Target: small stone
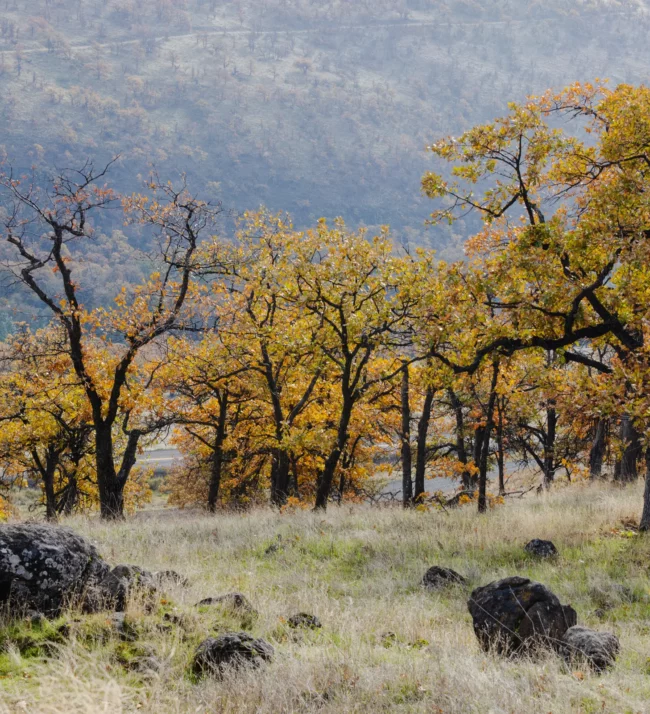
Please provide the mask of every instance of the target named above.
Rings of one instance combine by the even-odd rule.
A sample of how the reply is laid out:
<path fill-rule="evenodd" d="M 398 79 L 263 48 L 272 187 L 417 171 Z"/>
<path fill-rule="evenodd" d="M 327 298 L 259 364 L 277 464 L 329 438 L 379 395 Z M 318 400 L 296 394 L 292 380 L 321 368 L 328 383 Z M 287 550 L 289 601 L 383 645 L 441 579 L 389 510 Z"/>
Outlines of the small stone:
<path fill-rule="evenodd" d="M 299 628 L 312 629 L 318 629 L 322 627 L 322 624 L 318 617 L 307 613 L 301 612 L 290 617 L 287 621 L 288 626 L 295 629 Z"/>
<path fill-rule="evenodd" d="M 210 606 L 217 606 L 238 613 L 257 614 L 249 600 L 241 593 L 237 592 L 233 592 L 218 596 L 206 598 L 196 603 L 195 607 Z"/>
<path fill-rule="evenodd" d="M 209 638 L 203 641 L 197 649 L 193 662 L 193 671 L 198 676 L 209 674 L 216 676 L 221 676 L 228 667 L 237 668 L 244 666 L 260 666 L 263 662 L 271 660 L 274 654 L 274 648 L 268 643 L 261 639 L 256 639 L 244 632 L 237 633 L 227 633 L 215 638 Z"/>
<path fill-rule="evenodd" d="M 581 659 L 586 659 L 591 667 L 597 672 L 601 672 L 613 666 L 620 648 L 620 641 L 614 634 L 607 632 L 599 632 L 577 625 L 568 629 L 563 636 L 561 650 L 568 663 Z"/>
<path fill-rule="evenodd" d="M 558 556 L 558 551 L 554 544 L 551 541 L 539 539 L 533 539 L 525 545 L 524 550 L 531 555 L 541 558 L 548 558 Z"/>
<path fill-rule="evenodd" d="M 465 578 L 455 571 L 449 568 L 437 566 L 432 566 L 425 574 L 422 579 L 422 584 L 426 589 L 433 590 L 441 589 L 450 585 L 463 585 L 467 582 Z"/>
<path fill-rule="evenodd" d="M 188 579 L 176 571 L 172 570 L 164 570 L 152 573 L 152 578 L 158 585 L 163 586 L 167 584 L 171 584 L 186 588 L 189 584 Z"/>

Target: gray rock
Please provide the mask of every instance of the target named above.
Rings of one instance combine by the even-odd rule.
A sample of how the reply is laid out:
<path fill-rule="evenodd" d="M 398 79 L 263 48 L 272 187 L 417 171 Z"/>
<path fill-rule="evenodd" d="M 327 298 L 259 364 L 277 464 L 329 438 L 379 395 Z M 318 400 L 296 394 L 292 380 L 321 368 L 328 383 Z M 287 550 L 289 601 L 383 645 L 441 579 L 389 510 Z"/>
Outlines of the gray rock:
<path fill-rule="evenodd" d="M 557 648 L 565 632 L 578 621 L 575 611 L 569 606 L 563 606 L 555 595 L 543 585 L 525 578 L 515 576 L 491 583 L 473 591 L 468 602 L 468 607 L 473 619 L 474 631 L 484 651 L 495 649 L 498 653 L 508 655 L 531 651 L 541 646 Z"/>
<path fill-rule="evenodd" d="M 157 584 L 153 574 L 137 566 L 121 564 L 114 567 L 88 594 L 85 605 L 85 610 L 93 612 L 108 609 L 120 612 L 125 611 L 129 597 L 136 595 L 143 597 L 150 605 L 157 592 Z"/>
<path fill-rule="evenodd" d="M 209 606 L 218 606 L 226 610 L 241 614 L 257 614 L 250 601 L 241 593 L 233 592 L 218 596 L 206 598 L 196 603 L 196 607 Z"/>
<path fill-rule="evenodd" d="M 274 648 L 268 643 L 261 639 L 256 639 L 244 632 L 237 633 L 227 633 L 216 638 L 209 638 L 203 641 L 197 649 L 193 662 L 193 670 L 196 675 L 212 674 L 219 677 L 228 667 L 237 668 L 244 666 L 260 666 L 263 662 L 271 660 L 274 654 Z"/>
<path fill-rule="evenodd" d="M 450 585 L 459 584 L 466 584 L 466 579 L 461 575 L 455 571 L 449 568 L 437 566 L 432 566 L 425 574 L 422 579 L 422 584 L 426 589 L 433 590 L 441 589 Z"/>
<path fill-rule="evenodd" d="M 561 650 L 566 660 L 570 663 L 582 659 L 586 659 L 591 667 L 597 672 L 601 672 L 613 666 L 620 648 L 620 641 L 614 634 L 607 632 L 599 632 L 577 625 L 568 629 L 563 636 Z"/>
<path fill-rule="evenodd" d="M 541 558 L 546 558 L 558 556 L 558 551 L 554 544 L 551 541 L 539 539 L 533 539 L 525 545 L 524 550 L 531 555 Z"/>
<path fill-rule="evenodd" d="M 166 570 L 162 571 L 157 571 L 152 574 L 152 578 L 159 586 L 163 587 L 168 584 L 177 585 L 181 587 L 187 587 L 189 583 L 188 579 L 176 571 L 172 570 Z"/>
<path fill-rule="evenodd" d="M 318 629 L 322 627 L 322 623 L 317 616 L 302 612 L 289 617 L 287 621 L 288 626 L 294 629 L 302 628 L 309 629 Z"/>
<path fill-rule="evenodd" d="M 34 610 L 51 616 L 59 614 L 64 607 L 77 605 L 81 603 L 87 590 L 96 586 L 109 573 L 109 567 L 89 542 L 69 529 L 51 525 L 22 524 L 22 525 L 0 525 L 0 604 L 8 604 L 10 614 Z"/>

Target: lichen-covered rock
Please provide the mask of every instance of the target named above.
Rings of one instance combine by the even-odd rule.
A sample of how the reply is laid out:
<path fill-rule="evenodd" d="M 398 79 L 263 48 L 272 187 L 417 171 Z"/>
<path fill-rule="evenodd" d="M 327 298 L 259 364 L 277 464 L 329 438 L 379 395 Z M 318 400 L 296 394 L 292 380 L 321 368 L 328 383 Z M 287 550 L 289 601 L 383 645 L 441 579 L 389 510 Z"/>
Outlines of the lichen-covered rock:
<path fill-rule="evenodd" d="M 245 632 L 233 633 L 224 634 L 218 637 L 205 639 L 197 649 L 193 663 L 193 671 L 197 675 L 211 674 L 217 676 L 222 674 L 227 667 L 238 668 L 246 665 L 256 667 L 266 661 L 270 661 L 274 654 L 274 648 L 264 640 L 254 638 Z"/>
<path fill-rule="evenodd" d="M 211 606 L 217 606 L 230 611 L 241 614 L 257 614 L 249 600 L 241 593 L 235 592 L 230 592 L 219 596 L 206 598 L 196 603 L 196 607 Z"/>
<path fill-rule="evenodd" d="M 614 634 L 607 632 L 599 632 L 577 625 L 568 629 L 563 636 L 561 644 L 561 651 L 568 663 L 585 658 L 591 667 L 597 672 L 601 672 L 613 666 L 620 647 L 620 642 Z"/>
<path fill-rule="evenodd" d="M 548 558 L 558 556 L 558 551 L 556 547 L 551 541 L 539 539 L 533 539 L 525 545 L 524 550 L 531 555 L 541 558 Z"/>
<path fill-rule="evenodd" d="M 493 648 L 499 653 L 508 655 L 528 652 L 540 646 L 559 648 L 559 644 L 566 631 L 578 622 L 575 610 L 569 606 L 563 606 L 555 595 L 543 585 L 525 578 L 515 576 L 491 583 L 473 591 L 468 602 L 468 607 L 473 619 L 475 633 L 482 647 L 486 651 Z"/>
<path fill-rule="evenodd" d="M 465 584 L 467 581 L 463 576 L 450 568 L 438 566 L 432 566 L 424 575 L 422 579 L 422 584 L 426 589 L 433 590 L 440 589 L 455 584 Z"/>
<path fill-rule="evenodd" d="M 152 573 L 137 566 L 121 564 L 116 566 L 105 575 L 103 579 L 99 582 L 88 592 L 85 602 L 85 611 L 94 612 L 106 609 L 123 612 L 126 608 L 129 597 L 136 593 L 148 601 L 152 600 L 157 592 L 157 583 Z"/>
<path fill-rule="evenodd" d="M 97 585 L 109 573 L 109 568 L 94 547 L 85 539 L 66 528 L 50 525 L 22 524 L 20 525 L 0 525 L 0 604 L 8 605 L 9 612 L 18 614 L 30 609 L 49 615 L 57 615 L 65 606 L 75 606 L 81 602 L 87 590 Z"/>
<path fill-rule="evenodd" d="M 309 629 L 318 629 L 322 627 L 322 623 L 317 616 L 307 613 L 301 612 L 289 617 L 287 621 L 288 626 L 294 629 L 302 628 Z"/>

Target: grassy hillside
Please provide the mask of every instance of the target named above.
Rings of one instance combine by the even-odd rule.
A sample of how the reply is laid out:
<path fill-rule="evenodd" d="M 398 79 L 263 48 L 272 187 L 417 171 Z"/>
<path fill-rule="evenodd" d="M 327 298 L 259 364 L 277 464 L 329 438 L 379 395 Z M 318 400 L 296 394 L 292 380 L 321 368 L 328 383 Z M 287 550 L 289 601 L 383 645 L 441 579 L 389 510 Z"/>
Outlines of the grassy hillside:
<path fill-rule="evenodd" d="M 137 602 L 131 604 L 128 616 L 138 633 L 134 642 L 120 641 L 102 615 L 69 625 L 74 638 L 57 646 L 51 659 L 22 656 L 15 647 L 0 657 L 0 713 L 39 712 L 74 714 L 102 712 L 300 712 L 304 713 L 393 712 L 528 714 L 643 714 L 650 700 L 650 600 L 647 572 L 650 543 L 621 524 L 637 510 L 640 485 L 623 490 L 602 486 L 577 487 L 506 504 L 479 518 L 472 507 L 449 513 L 333 508 L 326 514 L 254 512 L 246 515 L 150 517 L 112 525 L 77 518 L 70 525 L 89 536 L 109 561 L 136 563 L 154 569 L 174 568 L 190 578 L 189 588 L 173 588 L 159 612 L 146 616 Z M 508 661 L 479 651 L 465 603 L 470 589 L 456 588 L 437 594 L 424 592 L 418 583 L 430 564 L 449 565 L 469 577 L 472 587 L 512 574 L 527 575 L 549 586 L 563 601 L 573 604 L 583 625 L 615 632 L 621 639 L 621 653 L 613 671 L 600 676 L 567 668 L 553 656 L 537 661 Z M 187 669 L 195 647 L 208 633 L 245 627 L 274 644 L 276 659 L 264 669 L 226 676 L 223 681 L 192 682 Z M 256 620 L 192 607 L 198 599 L 235 590 L 243 591 L 260 613 Z M 532 537 L 553 538 L 561 553 L 555 562 L 534 562 L 522 547 Z M 297 634 L 286 627 L 286 618 L 301 610 L 319 616 L 324 628 Z M 137 669 L 137 655 L 155 656 L 157 671 Z M 162 613 L 172 611 L 180 625 L 171 627 Z M 280 548 L 267 553 L 268 545 L 279 542 Z"/>

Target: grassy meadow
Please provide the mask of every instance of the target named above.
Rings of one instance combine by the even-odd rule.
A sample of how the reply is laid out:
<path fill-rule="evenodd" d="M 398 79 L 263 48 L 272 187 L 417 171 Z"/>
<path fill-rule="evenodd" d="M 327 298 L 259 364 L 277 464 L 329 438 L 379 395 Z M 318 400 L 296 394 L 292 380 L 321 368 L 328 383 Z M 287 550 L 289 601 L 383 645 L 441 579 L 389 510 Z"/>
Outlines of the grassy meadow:
<path fill-rule="evenodd" d="M 92 540 L 109 563 L 133 563 L 152 570 L 175 569 L 190 579 L 187 588 L 174 584 L 150 614 L 135 600 L 127 614 L 131 637 L 118 637 L 106 615 L 78 616 L 71 614 L 54 623 L 24 623 L 2 630 L 6 651 L 0 655 L 0 713 L 27 712 L 78 714 L 133 712 L 305 713 L 394 712 L 525 714 L 601 713 L 640 714 L 650 711 L 650 538 L 639 536 L 625 524 L 639 512 L 642 483 L 623 491 L 603 484 L 559 489 L 552 494 L 510 501 L 480 518 L 472 505 L 448 512 L 403 511 L 399 508 L 331 507 L 327 513 L 279 513 L 269 510 L 215 516 L 162 512 L 108 525 L 95 518 L 74 518 L 67 524 Z M 614 670 L 601 676 L 568 668 L 552 655 L 537 661 L 502 659 L 479 650 L 466 605 L 469 588 L 453 587 L 437 594 L 424 591 L 419 583 L 429 565 L 448 565 L 468 577 L 472 587 L 513 574 L 527 575 L 549 586 L 563 602 L 575 606 L 580 624 L 617 633 L 622 650 Z M 273 644 L 275 661 L 260 669 L 229 672 L 224 678 L 195 681 L 188 669 L 197 644 L 212 633 L 245 629 Z M 194 605 L 200 599 L 233 591 L 243 592 L 259 613 L 257 617 Z M 554 562 L 538 562 L 523 552 L 523 545 L 533 537 L 553 539 L 561 554 Z M 321 630 L 290 630 L 285 619 L 300 611 L 316 614 L 324 624 Z"/>

